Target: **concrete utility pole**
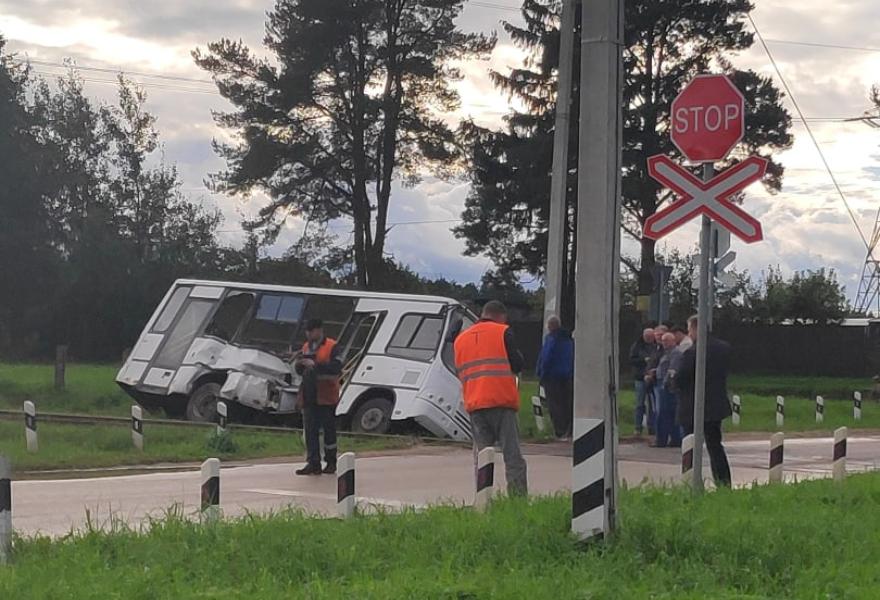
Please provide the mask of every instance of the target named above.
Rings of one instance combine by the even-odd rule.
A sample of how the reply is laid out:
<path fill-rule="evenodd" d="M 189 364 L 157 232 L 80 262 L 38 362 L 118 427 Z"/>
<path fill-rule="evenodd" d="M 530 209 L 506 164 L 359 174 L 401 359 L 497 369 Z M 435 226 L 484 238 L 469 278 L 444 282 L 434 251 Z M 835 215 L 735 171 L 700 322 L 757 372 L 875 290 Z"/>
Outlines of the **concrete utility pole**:
<path fill-rule="evenodd" d="M 577 257 L 575 342 L 576 346 L 574 415 L 575 419 L 572 530 L 582 538 L 611 533 L 615 528 L 617 479 L 616 465 L 618 360 L 617 336 L 619 311 L 620 209 L 620 177 L 622 125 L 621 110 L 623 23 L 623 0 L 583 0 L 582 29 L 578 187 L 578 253 Z"/>
<path fill-rule="evenodd" d="M 544 323 L 553 315 L 559 315 L 563 290 L 563 271 L 566 235 L 566 206 L 568 171 L 568 159 L 572 81 L 575 4 L 576 0 L 563 0 L 561 20 L 561 32 L 557 90 L 557 96 L 550 205 L 548 228 L 548 248 L 545 280 Z"/>

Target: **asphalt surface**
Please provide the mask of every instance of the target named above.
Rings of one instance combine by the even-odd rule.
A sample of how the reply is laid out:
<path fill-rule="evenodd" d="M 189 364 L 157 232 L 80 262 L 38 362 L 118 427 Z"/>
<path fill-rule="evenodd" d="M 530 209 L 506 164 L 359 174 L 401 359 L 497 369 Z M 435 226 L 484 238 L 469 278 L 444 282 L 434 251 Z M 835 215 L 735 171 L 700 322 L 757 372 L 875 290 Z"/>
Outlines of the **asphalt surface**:
<path fill-rule="evenodd" d="M 173 510 L 196 518 L 200 499 L 200 474 L 196 467 L 186 471 L 89 478 L 17 481 L 13 483 L 13 526 L 19 534 L 60 536 L 89 525 L 109 529 L 118 526 L 142 527 Z M 357 458 L 356 480 L 359 505 L 363 510 L 396 509 L 406 506 L 420 507 L 440 503 L 469 504 L 473 498 L 473 452 L 459 447 L 424 447 L 386 455 Z M 336 508 L 336 478 L 332 476 L 294 476 L 293 470 L 302 463 L 273 463 L 223 467 L 221 478 L 221 507 L 226 517 L 294 508 L 316 515 L 334 515 Z M 631 486 L 646 483 L 664 484 L 680 480 L 680 453 L 677 448 L 655 449 L 641 443 L 619 445 L 620 478 Z M 548 494 L 570 490 L 570 444 L 555 443 L 525 446 L 531 494 Z M 785 441 L 785 475 L 788 480 L 831 476 L 832 438 L 805 438 Z M 736 485 L 767 482 L 769 440 L 734 440 L 726 443 Z M 880 458 L 880 436 L 851 437 L 848 442 L 848 472 L 859 472 L 876 469 Z M 496 487 L 505 488 L 503 463 L 499 455 L 496 470 Z M 704 475 L 711 473 L 706 458 Z"/>

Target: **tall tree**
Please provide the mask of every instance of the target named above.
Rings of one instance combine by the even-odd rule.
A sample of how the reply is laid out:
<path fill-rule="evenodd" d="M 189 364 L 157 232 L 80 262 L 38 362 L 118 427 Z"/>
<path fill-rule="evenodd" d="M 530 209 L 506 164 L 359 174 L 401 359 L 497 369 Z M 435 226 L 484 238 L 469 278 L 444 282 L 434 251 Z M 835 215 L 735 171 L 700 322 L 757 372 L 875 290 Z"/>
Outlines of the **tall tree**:
<path fill-rule="evenodd" d="M 655 243 L 640 234 L 643 224 L 668 197 L 648 175 L 646 157 L 656 153 L 678 154 L 668 137 L 669 106 L 685 81 L 697 73 L 712 69 L 726 72 L 745 96 L 747 109 L 745 138 L 732 162 L 748 154 L 759 154 L 772 160 L 764 184 L 771 192 L 780 189 L 783 170 L 772 154 L 791 145 L 790 117 L 781 104 L 782 96 L 767 77 L 733 68 L 727 56 L 751 46 L 753 39 L 744 22 L 752 6 L 747 0 L 635 0 L 626 3 L 624 65 L 623 228 L 641 244 L 640 260 L 626 262 L 638 274 L 639 294 L 649 294 L 653 285 L 652 271 L 655 264 Z M 549 199 L 550 153 L 548 139 L 553 134 L 560 2 L 546 5 L 535 0 L 525 0 L 523 6 L 524 28 L 506 23 L 505 28 L 530 56 L 523 68 L 493 78 L 507 91 L 525 101 L 528 111 L 510 114 L 505 132 L 481 131 L 472 148 L 474 188 L 463 215 L 464 223 L 456 232 L 467 241 L 469 254 L 487 253 L 501 269 L 521 269 L 540 274 L 546 261 L 546 236 Z M 576 205 L 576 185 L 568 184 L 568 214 L 573 216 Z M 576 165 L 577 148 L 573 143 L 569 157 Z M 568 255 L 573 258 L 571 228 Z M 533 124 L 531 131 L 520 127 L 523 122 Z M 575 272 L 573 263 L 566 269 L 569 277 Z M 535 97 L 545 99 L 538 105 L 530 101 Z"/>
<path fill-rule="evenodd" d="M 259 58 L 244 43 L 223 39 L 193 53 L 197 64 L 213 74 L 221 94 L 235 106 L 235 111 L 216 115 L 220 125 L 237 133 L 237 143 L 215 143 L 215 149 L 227 162 L 227 170 L 214 175 L 211 180 L 218 190 L 244 195 L 257 188 L 269 194 L 271 202 L 260 214 L 259 225 L 277 228 L 290 214 L 300 214 L 316 222 L 342 217 L 353 219 L 355 259 L 358 285 L 374 287 L 381 283 L 391 192 L 396 179 L 412 185 L 429 165 L 441 174 L 458 156 L 456 135 L 442 116 L 457 107 L 458 95 L 451 85 L 462 77 L 457 62 L 489 53 L 495 40 L 482 35 L 461 33 L 454 22 L 462 10 L 463 0 L 277 0 L 266 24 L 265 46 L 275 61 Z"/>

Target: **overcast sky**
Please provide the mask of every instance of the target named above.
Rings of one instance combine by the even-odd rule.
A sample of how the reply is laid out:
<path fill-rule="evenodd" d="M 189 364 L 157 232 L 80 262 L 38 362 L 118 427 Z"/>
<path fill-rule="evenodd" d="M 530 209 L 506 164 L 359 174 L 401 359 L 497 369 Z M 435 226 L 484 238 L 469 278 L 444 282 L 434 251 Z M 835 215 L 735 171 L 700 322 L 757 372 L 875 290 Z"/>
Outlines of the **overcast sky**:
<path fill-rule="evenodd" d="M 253 47 L 260 47 L 266 10 L 271 9 L 272 0 L 115 0 L 0 0 L 0 33 L 8 40 L 8 49 L 32 60 L 38 73 L 60 73 L 53 65 L 71 57 L 82 67 L 97 67 L 111 72 L 83 71 L 90 95 L 113 99 L 112 70 L 124 70 L 147 86 L 150 110 L 157 115 L 167 160 L 177 163 L 189 196 L 221 209 L 225 217 L 221 235 L 225 243 L 241 244 L 239 220 L 259 208 L 259 199 L 244 201 L 211 194 L 202 185 L 207 174 L 224 166 L 211 150 L 210 139 L 220 134 L 209 113 L 226 107 L 208 83 L 154 78 L 151 74 L 204 80 L 208 77 L 193 65 L 189 51 L 221 37 L 241 38 Z M 869 108 L 867 90 L 880 80 L 880 5 L 876 0 L 836 0 L 832 3 L 816 0 L 757 0 L 753 17 L 769 42 L 771 50 L 807 118 L 853 118 Z M 765 241 L 747 247 L 734 241 L 738 267 L 758 273 L 769 265 L 779 265 L 786 271 L 824 266 L 838 270 L 850 296 L 855 295 L 866 251 L 803 125 L 795 120 L 795 147 L 779 156 L 787 168 L 783 192 L 770 196 L 758 186 L 751 188 L 744 207 L 763 221 Z M 474 282 L 491 265 L 486 259 L 461 257 L 463 244 L 450 233 L 451 221 L 459 217 L 469 187 L 463 183 L 426 179 L 420 186 L 395 192 L 391 222 L 436 221 L 432 223 L 396 225 L 388 242 L 395 257 L 426 275 Z M 880 199 L 880 131 L 860 123 L 810 122 L 814 132 L 866 236 L 870 236 Z M 465 65 L 466 78 L 459 86 L 462 98 L 461 116 L 469 116 L 486 125 L 497 125 L 510 103 L 491 86 L 486 70 L 519 66 L 521 55 L 501 32 L 500 20 L 519 21 L 518 0 L 488 0 L 468 4 L 459 21 L 463 28 L 474 31 L 499 31 L 499 43 L 491 60 Z M 733 59 L 736 65 L 774 74 L 766 54 L 758 44 Z M 692 225 L 671 236 L 665 245 L 689 249 L 696 243 L 696 227 Z M 294 221 L 274 252 L 298 238 L 300 225 Z M 864 47 L 858 50 L 786 44 L 779 41 Z M 341 222 L 332 226 L 344 242 L 350 229 Z"/>

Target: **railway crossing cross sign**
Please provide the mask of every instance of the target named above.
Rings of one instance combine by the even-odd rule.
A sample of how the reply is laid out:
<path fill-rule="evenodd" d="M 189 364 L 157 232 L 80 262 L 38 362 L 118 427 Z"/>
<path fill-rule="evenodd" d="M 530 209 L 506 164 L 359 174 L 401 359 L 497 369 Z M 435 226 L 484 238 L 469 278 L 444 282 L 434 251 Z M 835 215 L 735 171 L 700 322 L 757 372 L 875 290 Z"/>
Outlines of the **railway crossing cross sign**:
<path fill-rule="evenodd" d="M 731 201 L 730 197 L 764 176 L 767 165 L 766 159 L 754 156 L 722 172 L 705 182 L 701 181 L 688 170 L 678 165 L 665 155 L 656 155 L 648 159 L 649 172 L 652 177 L 677 194 L 681 198 L 647 219 L 644 228 L 644 236 L 653 239 L 659 239 L 693 218 L 702 214 L 710 217 L 747 243 L 759 241 L 763 238 L 760 223 Z"/>

